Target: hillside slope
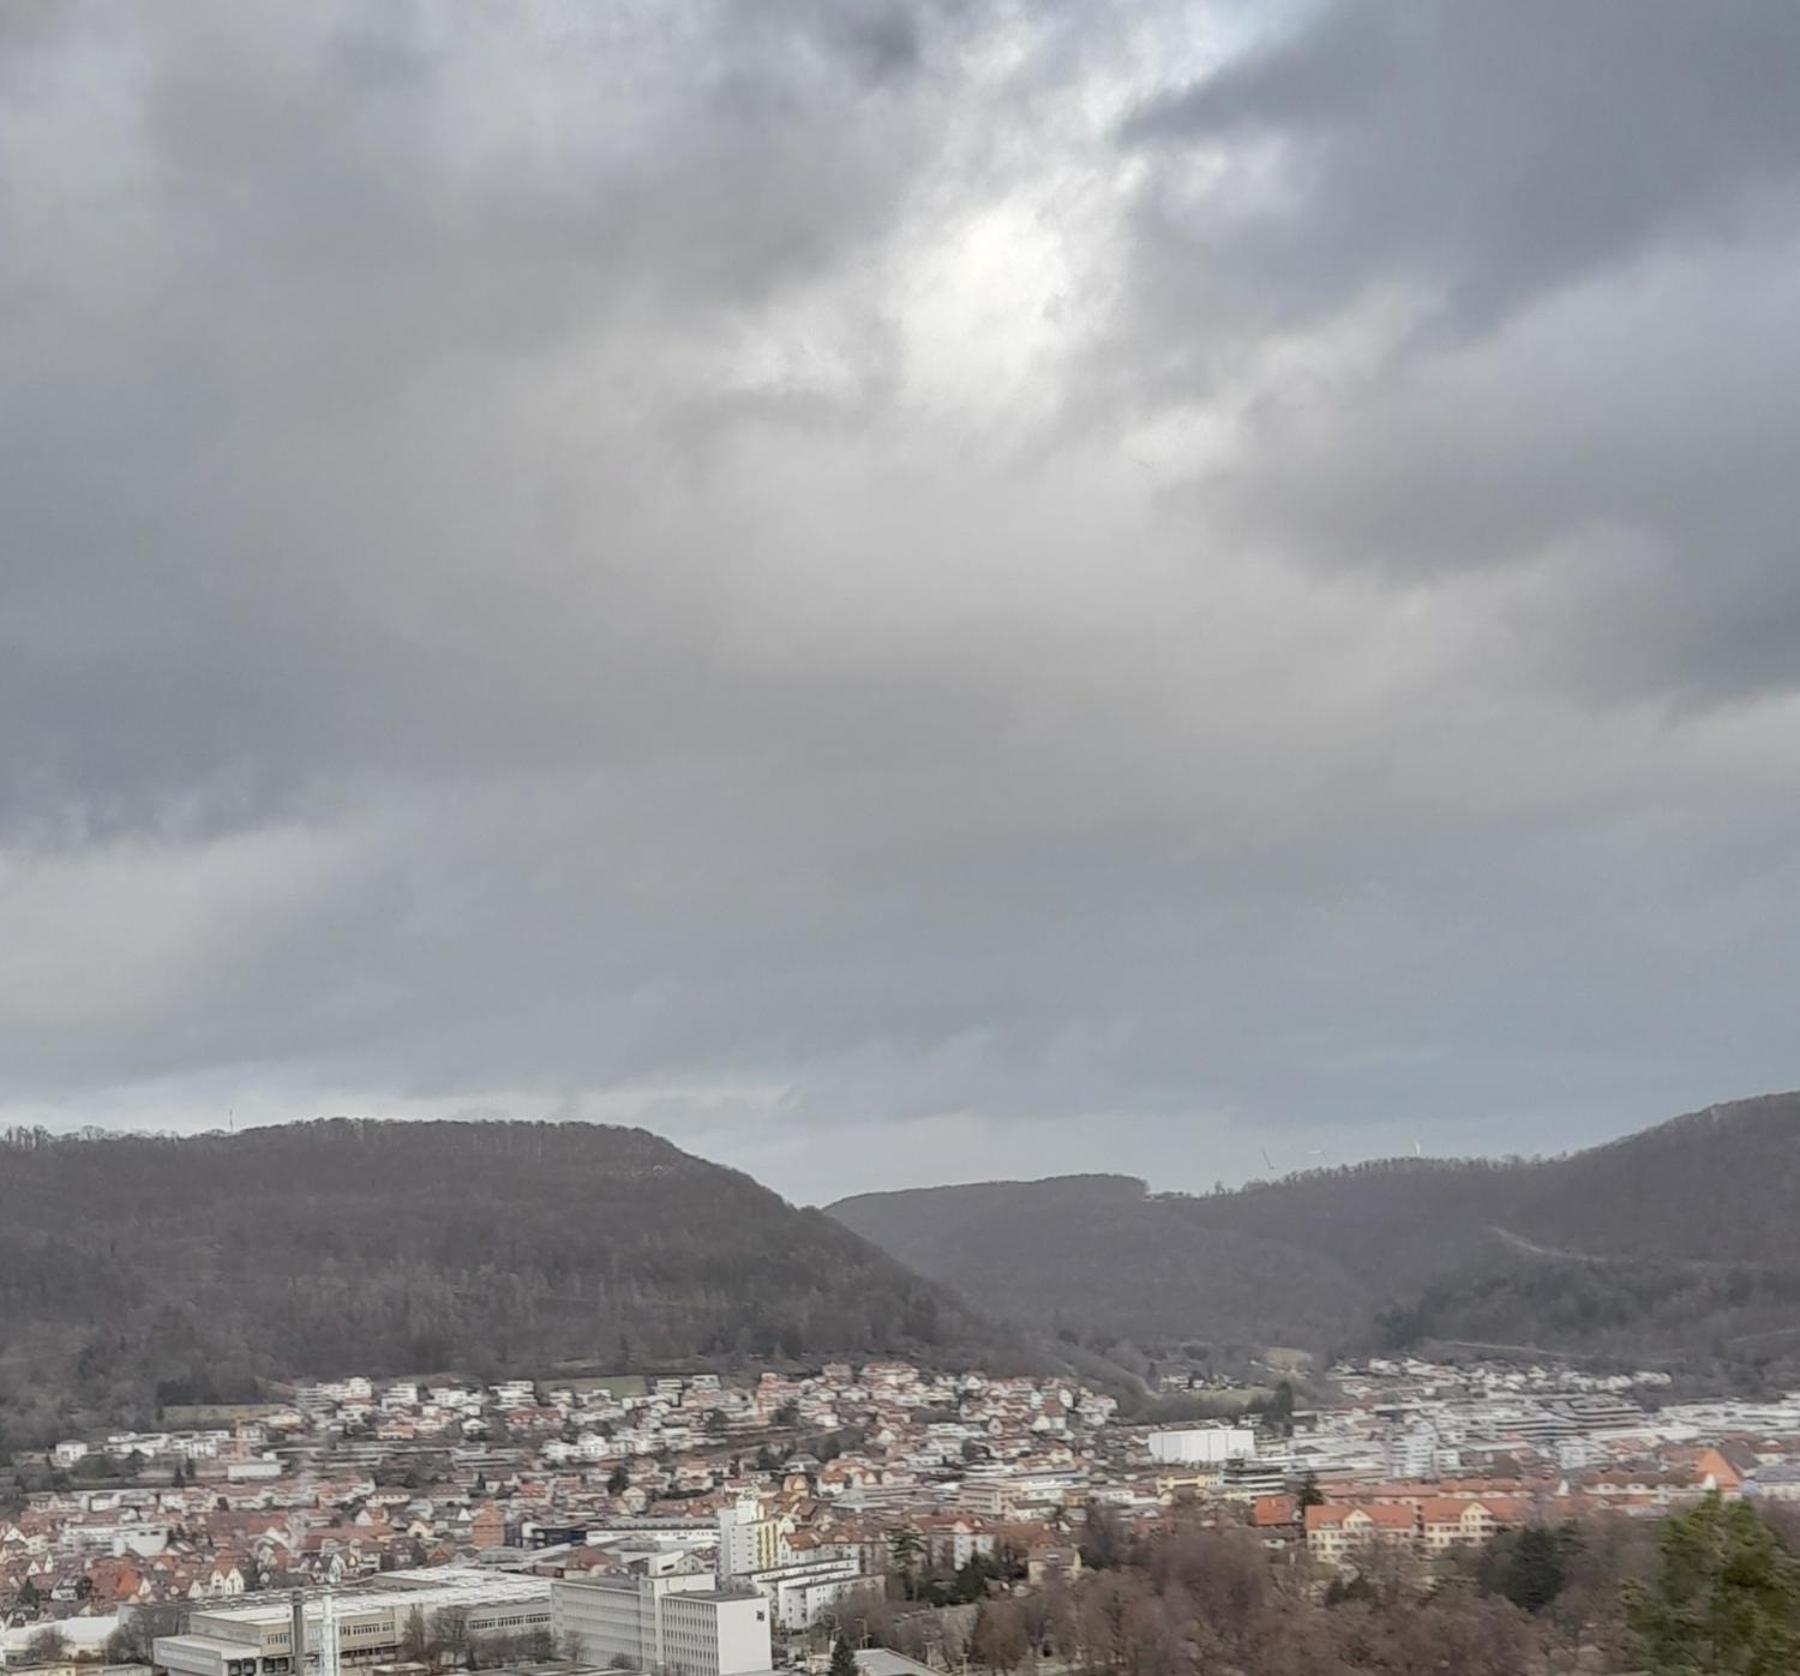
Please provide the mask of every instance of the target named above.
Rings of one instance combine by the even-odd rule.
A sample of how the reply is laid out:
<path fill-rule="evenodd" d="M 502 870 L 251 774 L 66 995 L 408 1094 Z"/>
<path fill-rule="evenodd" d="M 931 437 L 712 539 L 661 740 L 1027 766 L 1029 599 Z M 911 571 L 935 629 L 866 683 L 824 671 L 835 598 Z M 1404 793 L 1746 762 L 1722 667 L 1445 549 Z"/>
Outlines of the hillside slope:
<path fill-rule="evenodd" d="M 1550 1161 L 1395 1161 L 1313 1173 L 1206 1197 L 1152 1193 L 1130 1177 L 1080 1177 L 859 1196 L 830 1207 L 833 1215 L 921 1272 L 954 1285 L 979 1306 L 1040 1326 L 1156 1338 L 1334 1347 L 1450 1340 L 1633 1355 L 1723 1354 L 1760 1340 L 1781 1349 L 1800 1347 L 1800 1095 L 1784 1094 L 1712 1108 L 1604 1146 Z"/>
<path fill-rule="evenodd" d="M 368 1123 L 340 1120 L 188 1138 L 16 1136 L 0 1149 L 0 1424 L 15 1442 L 65 1430 L 82 1417 L 147 1415 L 157 1402 L 245 1397 L 265 1380 L 359 1371 L 543 1372 L 562 1360 L 619 1368 L 893 1352 L 950 1360 L 1018 1353 L 960 1302 L 817 1211 L 796 1209 L 746 1176 L 700 1160 L 643 1131 L 586 1124 Z"/>
<path fill-rule="evenodd" d="M 1083 1176 L 862 1195 L 831 1205 L 828 1213 L 910 1266 L 956 1287 L 981 1308 L 1036 1328 L 1145 1339 L 1185 1336 L 1261 1342 L 1310 1343 L 1329 1335 L 1367 1301 L 1356 1279 L 1305 1246 L 1258 1227 L 1213 1227 L 1197 1219 L 1180 1196 L 1150 1194 L 1142 1181 L 1122 1176 Z M 1281 1333 L 1270 1332 L 1269 1299 L 1278 1298 Z"/>

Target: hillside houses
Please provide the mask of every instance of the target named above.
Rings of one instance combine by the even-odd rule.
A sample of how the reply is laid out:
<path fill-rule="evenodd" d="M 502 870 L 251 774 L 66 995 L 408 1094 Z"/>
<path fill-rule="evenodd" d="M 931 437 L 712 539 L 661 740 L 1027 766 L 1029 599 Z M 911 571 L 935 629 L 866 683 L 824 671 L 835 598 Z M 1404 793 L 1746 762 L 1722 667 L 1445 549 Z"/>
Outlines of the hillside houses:
<path fill-rule="evenodd" d="M 1800 1499 L 1800 1401 L 1639 1407 L 1631 1385 L 1554 1372 L 1393 1362 L 1336 1370 L 1328 1400 L 1295 1416 L 1291 1438 L 1240 1425 L 1226 1436 L 1163 1439 L 1154 1459 L 1148 1429 L 1119 1424 L 1116 1401 L 1061 1379 L 951 1374 L 886 1361 L 800 1373 L 458 1385 L 436 1380 L 342 1380 L 303 1387 L 288 1401 L 235 1411 L 228 1422 L 66 1439 L 36 1463 L 46 1481 L 0 1522 L 0 1608 L 11 1626 L 92 1619 L 135 1608 L 229 1602 L 269 1589 L 352 1582 L 394 1569 L 469 1567 L 562 1575 L 726 1573 L 766 1593 L 778 1624 L 810 1624 L 848 1590 L 901 1573 L 951 1579 L 978 1561 L 1022 1581 L 1078 1568 L 1080 1535 L 1097 1510 L 1133 1525 L 1189 1516 L 1252 1526 L 1271 1544 L 1295 1544 L 1328 1571 L 1352 1571 L 1373 1548 L 1388 1543 L 1429 1564 L 1510 1526 L 1606 1511 L 1651 1518 L 1710 1494 Z"/>

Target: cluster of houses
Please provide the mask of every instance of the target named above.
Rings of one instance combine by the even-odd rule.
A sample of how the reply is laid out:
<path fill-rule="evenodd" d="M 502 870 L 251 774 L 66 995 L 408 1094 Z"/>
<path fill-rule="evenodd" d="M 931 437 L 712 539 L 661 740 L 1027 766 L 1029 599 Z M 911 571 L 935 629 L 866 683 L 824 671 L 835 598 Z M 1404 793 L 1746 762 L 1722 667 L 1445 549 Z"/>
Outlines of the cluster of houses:
<path fill-rule="evenodd" d="M 1387 1361 L 1333 1368 L 1327 1402 L 1284 1419 L 1279 1434 L 1243 1423 L 1196 1432 L 1121 1425 L 1114 1400 L 1067 1380 L 936 1373 L 896 1361 L 733 1380 L 716 1375 L 480 1385 L 353 1379 L 298 1388 L 283 1402 L 169 1418 L 179 1426 L 62 1441 L 38 1463 L 49 1483 L 0 1516 L 0 1653 L 16 1664 L 47 1624 L 77 1650 L 118 1652 L 117 1631 L 150 1608 L 211 1608 L 276 1588 L 341 1586 L 412 1568 L 485 1567 L 548 1578 L 704 1575 L 761 1593 L 779 1630 L 806 1629 L 853 1591 L 896 1576 L 954 1575 L 977 1557 L 1002 1555 L 1020 1583 L 1078 1567 L 1081 1531 L 1098 1507 L 1125 1523 L 1164 1519 L 1177 1504 L 1199 1504 L 1344 1568 L 1371 1544 L 1394 1543 L 1428 1558 L 1529 1520 L 1559 1520 L 1601 1507 L 1654 1515 L 1704 1495 L 1800 1497 L 1800 1395 L 1771 1402 L 1668 1403 L 1658 1375 L 1595 1377 L 1564 1369 Z"/>
<path fill-rule="evenodd" d="M 740 1384 L 714 1374 L 483 1386 L 355 1379 L 301 1386 L 286 1401 L 211 1412 L 193 1424 L 59 1442 L 39 1463 L 52 1481 L 0 1521 L 0 1652 L 16 1655 L 46 1623 L 62 1627 L 70 1644 L 98 1649 L 134 1611 L 154 1606 L 214 1607 L 270 1589 L 333 1585 L 417 1567 L 490 1566 L 561 1576 L 629 1569 L 730 1572 L 724 1549 L 732 1521 L 758 1526 L 754 1583 L 802 1624 L 889 1566 L 892 1531 L 910 1530 L 907 1565 L 951 1571 L 1003 1545 L 1036 1565 L 1068 1543 L 1045 1517 L 1106 1466 L 1099 1442 L 1114 1420 L 1115 1400 L 1064 1380 L 950 1375 L 889 1363 L 830 1365 L 805 1378 L 768 1372 Z"/>

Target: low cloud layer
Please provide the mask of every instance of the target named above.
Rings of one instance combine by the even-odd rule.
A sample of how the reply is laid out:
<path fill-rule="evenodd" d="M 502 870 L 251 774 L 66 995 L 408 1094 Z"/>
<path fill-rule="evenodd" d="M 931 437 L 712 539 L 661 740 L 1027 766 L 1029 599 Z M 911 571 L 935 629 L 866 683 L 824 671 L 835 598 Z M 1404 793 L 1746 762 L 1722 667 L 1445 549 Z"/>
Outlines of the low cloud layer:
<path fill-rule="evenodd" d="M 1800 17 L 1790 6 L 1346 4 L 1264 9 L 924 3 L 262 9 L 11 7 L 0 21 L 0 753 L 0 1108 L 10 1120 L 208 1126 L 326 1112 L 588 1116 L 644 1122 L 801 1198 L 956 1177 L 1122 1167 L 1178 1187 L 1391 1150 L 1555 1150 L 1727 1096 L 1792 1085 L 1800 883 L 1800 491 L 1789 459 L 1800 424 Z"/>

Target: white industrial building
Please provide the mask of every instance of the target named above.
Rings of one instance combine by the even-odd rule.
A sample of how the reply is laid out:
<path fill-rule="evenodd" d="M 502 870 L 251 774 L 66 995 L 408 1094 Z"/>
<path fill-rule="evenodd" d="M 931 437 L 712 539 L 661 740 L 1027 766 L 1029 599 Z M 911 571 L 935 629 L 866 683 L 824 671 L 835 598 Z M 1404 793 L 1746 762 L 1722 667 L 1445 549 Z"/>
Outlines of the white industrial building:
<path fill-rule="evenodd" d="M 1226 1461 L 1251 1457 L 1256 1453 L 1255 1434 L 1251 1428 L 1210 1426 L 1161 1430 L 1150 1433 L 1147 1442 L 1151 1459 L 1160 1464 L 1221 1464 Z"/>
<path fill-rule="evenodd" d="M 622 1659 L 635 1669 L 662 1672 L 669 1676 L 746 1676 L 772 1668 L 770 1603 L 751 1589 L 719 1589 L 706 1573 L 677 1573 L 660 1576 L 618 1575 L 556 1580 L 550 1586 L 551 1621 L 559 1646 L 587 1663 L 603 1666 Z"/>
<path fill-rule="evenodd" d="M 122 1625 L 117 1612 L 89 1617 L 77 1616 L 56 1621 L 54 1627 L 63 1635 L 71 1660 L 80 1660 L 82 1669 L 96 1676 L 122 1676 L 122 1667 L 105 1664 L 105 1643 Z M 10 1627 L 0 1626 L 0 1667 L 35 1665 L 38 1661 L 30 1654 L 30 1642 L 47 1627 L 40 1621 Z M 52 1676 L 40 1668 L 32 1676 Z"/>
<path fill-rule="evenodd" d="M 396 1661 L 415 1611 L 429 1624 L 434 1614 L 447 1609 L 466 1615 L 467 1632 L 472 1639 L 521 1635 L 551 1628 L 550 1585 L 546 1579 L 512 1573 L 445 1566 L 387 1573 L 332 1593 L 340 1668 Z M 152 1647 L 155 1667 L 174 1676 L 292 1676 L 293 1607 L 290 1595 L 273 1593 L 191 1612 L 186 1634 L 157 1638 Z M 326 1590 L 309 1588 L 302 1596 L 307 1667 L 317 1671 Z"/>

